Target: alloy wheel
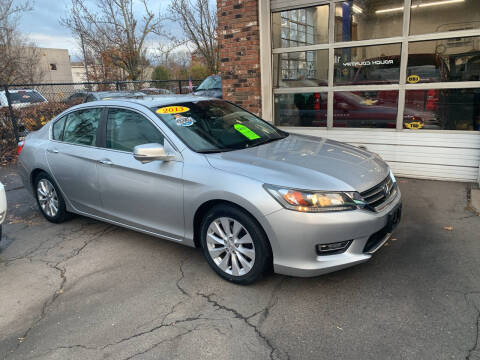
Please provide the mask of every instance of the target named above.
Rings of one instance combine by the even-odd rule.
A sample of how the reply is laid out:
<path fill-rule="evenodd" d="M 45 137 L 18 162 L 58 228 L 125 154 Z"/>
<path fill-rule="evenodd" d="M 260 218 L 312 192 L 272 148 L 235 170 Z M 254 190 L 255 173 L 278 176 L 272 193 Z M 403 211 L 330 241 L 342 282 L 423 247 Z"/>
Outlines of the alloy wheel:
<path fill-rule="evenodd" d="M 46 179 L 41 179 L 37 185 L 37 197 L 41 208 L 44 213 L 48 216 L 53 218 L 58 214 L 59 206 L 59 201 L 57 193 L 54 187 L 50 181 Z"/>
<path fill-rule="evenodd" d="M 251 236 L 244 226 L 237 220 L 227 217 L 222 217 L 214 220 L 208 227 L 206 240 L 208 252 L 215 263 L 222 271 L 230 275 L 237 276 L 242 276 L 248 273 L 254 265 L 255 261 L 255 247 Z"/>

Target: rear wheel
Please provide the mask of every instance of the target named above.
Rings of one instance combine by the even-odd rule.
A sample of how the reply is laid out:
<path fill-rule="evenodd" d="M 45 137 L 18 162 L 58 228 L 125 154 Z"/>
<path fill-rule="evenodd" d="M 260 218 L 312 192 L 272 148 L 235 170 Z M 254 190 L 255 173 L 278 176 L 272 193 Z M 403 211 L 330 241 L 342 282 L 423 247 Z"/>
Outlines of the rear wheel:
<path fill-rule="evenodd" d="M 55 223 L 61 223 L 69 218 L 69 214 L 66 210 L 65 202 L 57 186 L 51 177 L 46 173 L 42 172 L 37 175 L 34 182 L 35 196 L 40 210 L 45 218 L 49 221 Z"/>
<path fill-rule="evenodd" d="M 226 205 L 221 205 L 213 208 L 209 211 L 202 222 L 201 229 L 201 244 L 205 258 L 214 271 L 226 280 L 239 284 L 251 284 L 260 278 L 268 268 L 272 257 L 266 236 L 258 223 L 249 214 L 235 207 Z"/>

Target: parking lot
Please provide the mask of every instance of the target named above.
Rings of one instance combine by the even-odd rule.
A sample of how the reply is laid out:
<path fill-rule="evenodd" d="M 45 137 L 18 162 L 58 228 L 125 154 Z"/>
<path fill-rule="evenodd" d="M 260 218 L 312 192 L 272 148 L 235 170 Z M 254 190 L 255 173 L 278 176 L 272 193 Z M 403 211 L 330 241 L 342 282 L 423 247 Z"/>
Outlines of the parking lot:
<path fill-rule="evenodd" d="M 57 225 L 46 222 L 20 182 L 14 167 L 0 168 L 0 181 L 6 184 L 9 203 L 9 213 L 0 247 L 0 358 L 15 359 L 362 359 L 480 359 L 479 323 L 480 319 L 480 218 L 468 206 L 468 184 L 404 179 L 399 180 L 404 200 L 404 217 L 392 240 L 367 263 L 345 270 L 320 277 L 307 279 L 270 275 L 252 286 L 236 286 L 222 280 L 212 272 L 198 250 L 82 217 Z"/>

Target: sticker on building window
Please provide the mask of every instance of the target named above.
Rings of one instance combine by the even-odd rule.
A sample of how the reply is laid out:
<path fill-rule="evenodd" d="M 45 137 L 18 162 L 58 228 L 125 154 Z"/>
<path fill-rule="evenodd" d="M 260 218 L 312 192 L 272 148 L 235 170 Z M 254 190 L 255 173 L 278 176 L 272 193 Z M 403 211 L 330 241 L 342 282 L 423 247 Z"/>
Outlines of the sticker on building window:
<path fill-rule="evenodd" d="M 420 77 L 421 76 L 415 75 L 411 75 L 407 77 L 407 82 L 412 84 L 417 83 L 421 80 Z"/>
<path fill-rule="evenodd" d="M 250 140 L 260 139 L 259 138 L 261 137 L 247 127 L 241 124 L 236 124 L 235 123 L 234 128 L 243 135 Z"/>
<path fill-rule="evenodd" d="M 185 117 L 177 114 L 175 115 L 176 125 L 178 126 L 189 127 L 193 125 L 196 121 L 191 117 Z"/>
<path fill-rule="evenodd" d="M 156 113 L 161 114 L 177 114 L 186 112 L 190 111 L 190 108 L 182 106 L 170 106 L 166 107 L 160 108 L 156 110 Z"/>
<path fill-rule="evenodd" d="M 414 130 L 423 128 L 424 124 L 422 122 L 416 121 L 411 121 L 413 122 L 405 123 L 405 126 L 406 128 Z"/>

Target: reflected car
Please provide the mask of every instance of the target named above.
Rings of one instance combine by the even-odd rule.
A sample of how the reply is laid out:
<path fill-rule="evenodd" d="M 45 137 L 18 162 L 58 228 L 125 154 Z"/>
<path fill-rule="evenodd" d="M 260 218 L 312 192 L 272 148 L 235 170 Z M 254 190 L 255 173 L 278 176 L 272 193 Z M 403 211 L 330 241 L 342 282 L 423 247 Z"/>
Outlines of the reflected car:
<path fill-rule="evenodd" d="M 48 221 L 59 223 L 76 213 L 201 249 L 207 262 L 216 273 L 225 279 L 238 284 L 252 283 L 272 268 L 278 273 L 296 276 L 315 276 L 365 262 L 388 240 L 401 218 L 401 192 L 389 167 L 377 154 L 345 144 L 326 139 L 286 133 L 237 106 L 222 100 L 189 95 L 100 101 L 83 104 L 68 109 L 38 131 L 28 135 L 19 156 L 19 171 L 26 187 L 36 199 L 40 210 Z"/>
<path fill-rule="evenodd" d="M 398 109 L 396 103 L 385 102 L 376 98 L 368 98 L 360 96 L 352 92 L 343 91 L 334 93 L 334 112 L 333 114 L 335 127 L 360 127 L 383 128 L 396 128 L 397 115 Z M 305 94 L 295 94 L 292 103 L 286 104 L 276 104 L 276 110 L 282 117 L 277 121 L 277 125 L 284 126 L 323 127 L 327 126 L 327 93 L 309 93 Z M 404 113 L 404 128 L 415 129 L 425 128 L 432 129 L 439 129 L 439 124 L 436 115 L 432 112 L 406 107 Z"/>
<path fill-rule="evenodd" d="M 46 98 L 37 91 L 31 89 L 13 90 L 9 89 L 10 100 L 14 109 L 43 104 L 48 102 Z M 3 89 L 0 93 L 0 108 L 8 107 L 8 103 L 6 93 Z"/>
<path fill-rule="evenodd" d="M 128 91 L 102 91 L 92 92 L 84 91 L 80 91 L 74 93 L 68 97 L 64 102 L 71 105 L 76 105 L 82 103 L 101 100 L 106 100 L 114 98 L 133 98 L 142 97 L 146 95 L 146 94 L 142 92 Z"/>
<path fill-rule="evenodd" d="M 170 90 L 161 88 L 144 88 L 139 91 L 147 95 L 171 95 L 173 94 Z"/>
<path fill-rule="evenodd" d="M 217 75 L 211 75 L 204 80 L 196 89 L 192 94 L 199 96 L 203 96 L 217 98 L 221 99 L 223 95 L 222 94 L 222 80 L 221 76 Z"/>
<path fill-rule="evenodd" d="M 0 242 L 2 238 L 2 225 L 5 219 L 6 219 L 7 205 L 6 194 L 4 186 L 0 181 Z"/>

